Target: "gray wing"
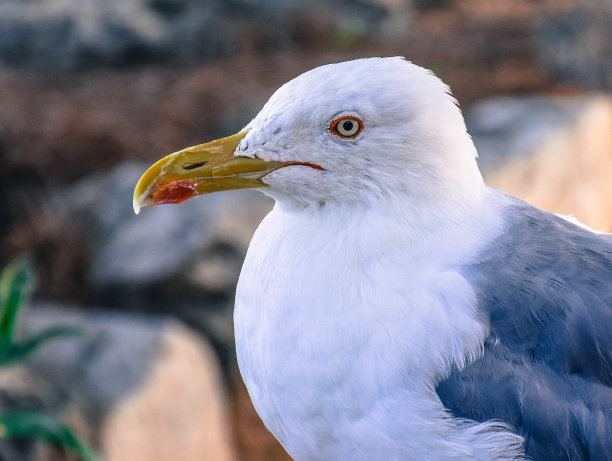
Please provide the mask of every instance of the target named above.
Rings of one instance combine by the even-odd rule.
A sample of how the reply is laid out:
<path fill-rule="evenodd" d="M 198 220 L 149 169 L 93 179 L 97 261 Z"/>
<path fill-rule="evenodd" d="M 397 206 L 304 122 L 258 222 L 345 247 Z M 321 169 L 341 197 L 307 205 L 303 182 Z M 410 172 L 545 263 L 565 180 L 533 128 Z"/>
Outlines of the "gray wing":
<path fill-rule="evenodd" d="M 516 199 L 510 203 L 507 231 L 483 253 L 483 259 L 466 270 L 465 276 L 477 289 L 479 310 L 490 318 L 491 332 L 486 342 L 484 357 L 462 370 L 454 370 L 447 379 L 439 383 L 437 390 L 443 404 L 457 416 L 482 421 L 497 419 L 507 422 L 526 438 L 526 453 L 537 460 L 612 460 L 612 236 L 595 234 Z"/>

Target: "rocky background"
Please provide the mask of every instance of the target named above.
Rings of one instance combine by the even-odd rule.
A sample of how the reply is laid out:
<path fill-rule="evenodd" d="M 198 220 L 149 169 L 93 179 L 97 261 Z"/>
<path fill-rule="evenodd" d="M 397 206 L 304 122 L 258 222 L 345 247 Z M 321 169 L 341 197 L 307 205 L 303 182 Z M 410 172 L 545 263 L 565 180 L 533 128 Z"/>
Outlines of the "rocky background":
<path fill-rule="evenodd" d="M 148 208 L 136 218 L 131 209 L 132 188 L 149 163 L 180 148 L 236 132 L 251 119 L 279 85 L 316 65 L 366 56 L 401 55 L 434 71 L 449 84 L 463 109 L 488 183 L 557 213 L 571 214 L 598 230 L 612 232 L 612 4 L 609 0 L 515 0 L 509 3 L 480 0 L 77 0 L 1 0 L 0 5 L 0 264 L 26 251 L 35 264 L 39 283 L 30 311 L 22 318 L 24 335 L 55 323 L 85 325 L 93 334 L 57 342 L 36 354 L 27 365 L 0 371 L 0 409 L 22 407 L 47 410 L 61 415 L 108 460 L 288 460 L 256 416 L 237 372 L 233 348 L 232 307 L 235 284 L 251 235 L 272 203 L 257 192 L 242 191 L 209 196 L 177 206 Z M 10 461 L 67 459 L 62 452 L 37 445 L 0 441 L 0 458 Z"/>

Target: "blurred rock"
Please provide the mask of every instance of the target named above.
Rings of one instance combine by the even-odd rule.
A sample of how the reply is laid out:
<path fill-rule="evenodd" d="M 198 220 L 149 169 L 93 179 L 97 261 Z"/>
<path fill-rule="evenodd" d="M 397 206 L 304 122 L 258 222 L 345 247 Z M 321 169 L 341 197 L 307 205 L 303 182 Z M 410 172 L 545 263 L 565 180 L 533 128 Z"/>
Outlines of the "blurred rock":
<path fill-rule="evenodd" d="M 140 176 L 147 168 L 146 164 L 122 163 L 108 173 L 95 175 L 81 180 L 73 186 L 54 195 L 48 203 L 48 212 L 60 216 L 67 229 L 84 237 L 90 262 L 85 281 L 88 287 L 88 302 L 134 310 L 155 311 L 177 315 L 208 335 L 218 346 L 233 350 L 232 310 L 236 283 L 252 234 L 265 214 L 271 209 L 272 201 L 257 191 L 229 191 L 222 194 L 212 194 L 188 201 L 181 205 L 146 208 L 137 216 L 133 213 L 131 201 L 134 187 Z"/>
<path fill-rule="evenodd" d="M 535 28 L 535 36 L 539 54 L 541 59 L 550 72 L 558 79 L 566 83 L 589 88 L 612 89 L 612 3 L 608 0 L 584 0 L 579 2 L 581 6 L 549 16 L 538 22 Z"/>
<path fill-rule="evenodd" d="M 97 64 L 133 65 L 150 59 L 168 57 L 172 52 L 177 57 L 220 56 L 239 46 L 236 27 L 228 27 L 219 12 L 222 2 L 215 1 L 161 0 L 135 0 L 129 1 L 115 0 L 97 1 L 67 0 L 34 0 L 25 2 L 18 0 L 8 0 L 0 3 L 0 55 L 6 64 L 26 64 L 51 70 L 91 66 Z"/>
<path fill-rule="evenodd" d="M 448 7 L 452 2 L 452 0 L 412 0 L 412 5 L 418 10 L 424 10 L 424 11 L 432 9 Z"/>
<path fill-rule="evenodd" d="M 390 11 L 385 2 L 373 0 L 351 0 L 302 2 L 298 0 L 129 0 L 97 0 L 6 0 L 0 3 L 0 62 L 10 65 L 26 65 L 43 71 L 66 70 L 104 65 L 131 66 L 146 62 L 178 62 L 191 63 L 229 56 L 245 49 L 281 49 L 291 47 L 296 41 L 305 44 L 329 40 L 337 29 L 356 22 L 362 25 L 368 33 L 375 33 L 389 16 Z"/>
<path fill-rule="evenodd" d="M 473 105 L 465 110 L 466 122 L 479 153 L 479 165 L 488 184 L 552 212 L 575 216 L 582 222 L 598 230 L 612 232 L 612 112 L 612 98 L 603 94 L 571 97 L 531 96 L 505 96 L 489 98 Z"/>
<path fill-rule="evenodd" d="M 47 344 L 33 356 L 28 365 L 4 372 L 0 382 L 3 392 L 29 394 L 42 402 L 42 409 L 62 416 L 82 438 L 89 440 L 101 453 L 105 461 L 149 461 L 174 459 L 200 461 L 205 459 L 224 460 L 234 459 L 228 424 L 227 403 L 222 387 L 219 365 L 209 346 L 186 328 L 170 320 L 97 311 L 86 314 L 51 305 L 39 305 L 32 309 L 26 319 L 25 335 L 55 324 L 79 325 L 91 333 L 87 336 L 60 340 Z"/>

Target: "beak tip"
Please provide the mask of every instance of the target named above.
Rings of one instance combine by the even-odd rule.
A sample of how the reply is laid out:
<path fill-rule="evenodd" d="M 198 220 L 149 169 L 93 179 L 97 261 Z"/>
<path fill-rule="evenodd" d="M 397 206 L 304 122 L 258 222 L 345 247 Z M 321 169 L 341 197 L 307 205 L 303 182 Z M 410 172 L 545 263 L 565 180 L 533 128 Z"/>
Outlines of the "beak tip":
<path fill-rule="evenodd" d="M 133 209 L 135 214 L 137 215 L 140 213 L 141 207 L 141 206 L 138 200 L 134 199 L 133 202 Z"/>

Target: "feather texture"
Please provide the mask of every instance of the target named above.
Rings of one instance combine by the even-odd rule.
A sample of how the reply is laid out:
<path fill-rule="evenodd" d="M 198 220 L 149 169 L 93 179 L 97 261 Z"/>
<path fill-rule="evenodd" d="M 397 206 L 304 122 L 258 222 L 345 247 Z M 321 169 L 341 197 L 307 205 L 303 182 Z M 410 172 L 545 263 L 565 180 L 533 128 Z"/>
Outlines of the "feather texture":
<path fill-rule="evenodd" d="M 479 310 L 490 319 L 491 326 L 483 357 L 462 370 L 456 368 L 449 377 L 438 385 L 437 391 L 442 401 L 456 416 L 482 421 L 496 419 L 509 423 L 525 436 L 527 454 L 537 459 L 600 460 L 612 459 L 612 237 L 591 232 L 518 200 L 506 197 L 505 230 L 481 254 L 480 260 L 462 271 L 476 289 Z"/>

